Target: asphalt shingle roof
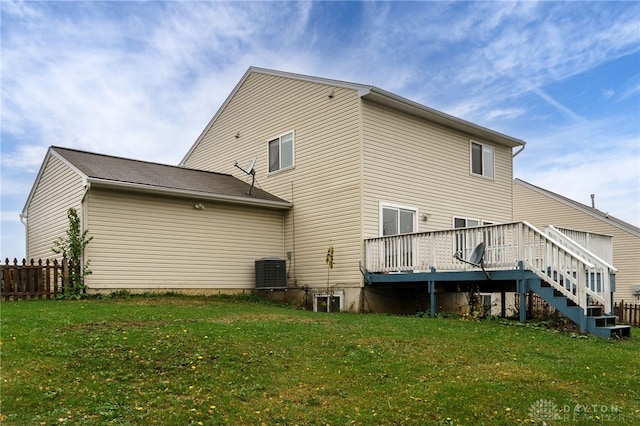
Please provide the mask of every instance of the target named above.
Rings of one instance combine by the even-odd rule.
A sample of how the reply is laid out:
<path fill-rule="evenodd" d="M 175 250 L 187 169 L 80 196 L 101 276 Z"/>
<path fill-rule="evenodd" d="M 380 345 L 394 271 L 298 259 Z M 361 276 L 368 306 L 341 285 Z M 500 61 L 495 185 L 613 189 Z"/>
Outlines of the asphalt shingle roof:
<path fill-rule="evenodd" d="M 247 194 L 251 184 L 231 175 L 130 159 L 94 153 L 59 147 L 50 148 L 57 153 L 72 165 L 89 178 L 121 183 L 128 183 L 147 186 L 151 189 L 165 189 L 178 190 L 245 199 L 249 201 L 254 200 L 261 200 L 282 203 L 288 202 L 255 186 L 251 192 L 251 196 Z"/>

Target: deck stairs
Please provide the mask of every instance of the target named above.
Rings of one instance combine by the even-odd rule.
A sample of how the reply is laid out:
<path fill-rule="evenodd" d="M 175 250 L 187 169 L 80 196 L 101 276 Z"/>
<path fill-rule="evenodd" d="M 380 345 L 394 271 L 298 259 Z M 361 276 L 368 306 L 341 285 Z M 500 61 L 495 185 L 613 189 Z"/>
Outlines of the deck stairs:
<path fill-rule="evenodd" d="M 576 324 L 580 326 L 581 331 L 601 337 L 610 338 L 617 338 L 630 337 L 631 327 L 628 325 L 621 325 L 617 324 L 617 317 L 609 314 L 604 314 L 603 306 L 595 305 L 586 306 L 586 310 L 579 306 L 573 301 L 554 288 L 544 280 L 532 281 L 529 285 L 529 290 L 533 291 L 558 311 L 564 315 Z"/>
<path fill-rule="evenodd" d="M 618 325 L 616 316 L 612 315 L 612 293 L 615 288 L 615 274 L 616 268 L 553 226 L 547 226 L 544 231 L 548 239 L 546 246 L 547 253 L 546 260 L 547 267 L 545 271 L 536 270 L 537 275 L 542 279 L 529 283 L 529 288 L 556 309 L 580 326 L 580 331 L 602 337 L 611 338 L 630 337 L 631 327 L 627 325 Z"/>

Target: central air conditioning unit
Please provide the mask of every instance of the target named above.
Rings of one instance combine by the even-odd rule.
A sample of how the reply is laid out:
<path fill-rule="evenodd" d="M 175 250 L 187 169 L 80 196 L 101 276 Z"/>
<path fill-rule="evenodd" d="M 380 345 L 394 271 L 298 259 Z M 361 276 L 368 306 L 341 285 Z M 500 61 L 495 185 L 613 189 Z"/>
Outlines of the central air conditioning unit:
<path fill-rule="evenodd" d="M 286 261 L 276 257 L 272 257 L 270 258 L 263 258 L 255 261 L 255 267 L 256 289 L 261 290 L 286 290 L 287 286 L 286 273 Z"/>

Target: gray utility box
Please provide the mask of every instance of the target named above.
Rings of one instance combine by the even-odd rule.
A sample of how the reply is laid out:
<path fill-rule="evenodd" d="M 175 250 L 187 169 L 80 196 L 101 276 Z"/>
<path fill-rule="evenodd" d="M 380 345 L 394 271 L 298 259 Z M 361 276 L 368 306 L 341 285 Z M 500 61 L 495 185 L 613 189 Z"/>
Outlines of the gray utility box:
<path fill-rule="evenodd" d="M 277 290 L 286 289 L 287 285 L 286 278 L 286 261 L 282 259 L 273 257 L 275 258 L 265 258 L 257 260 L 255 262 L 256 289 L 272 290 L 277 289 Z"/>

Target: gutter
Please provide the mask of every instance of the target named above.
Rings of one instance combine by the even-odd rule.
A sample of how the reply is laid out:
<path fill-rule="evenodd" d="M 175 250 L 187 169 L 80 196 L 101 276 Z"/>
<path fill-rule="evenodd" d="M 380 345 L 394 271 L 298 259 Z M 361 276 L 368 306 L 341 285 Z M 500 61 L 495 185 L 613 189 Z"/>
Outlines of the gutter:
<path fill-rule="evenodd" d="M 253 206 L 280 209 L 285 210 L 293 207 L 292 203 L 284 201 L 276 201 L 260 199 L 254 199 L 243 197 L 209 193 L 171 188 L 158 187 L 135 183 L 127 182 L 121 182 L 103 179 L 88 178 L 88 188 L 92 185 L 100 187 L 114 188 L 146 193 L 156 194 L 160 193 L 185 198 L 196 198 L 206 200 Z"/>

